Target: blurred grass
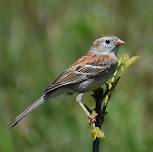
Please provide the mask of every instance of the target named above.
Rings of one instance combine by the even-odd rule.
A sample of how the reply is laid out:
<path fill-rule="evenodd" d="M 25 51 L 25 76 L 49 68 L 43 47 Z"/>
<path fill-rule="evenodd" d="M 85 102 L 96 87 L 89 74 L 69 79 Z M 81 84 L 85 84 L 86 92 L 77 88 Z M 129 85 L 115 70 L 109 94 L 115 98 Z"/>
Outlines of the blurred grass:
<path fill-rule="evenodd" d="M 11 0 L 0 0 L 0 123 L 0 151 L 5 152 L 32 152 L 53 151 L 72 152 L 79 151 L 86 152 L 91 151 L 91 141 L 89 133 L 89 127 L 86 121 L 86 118 L 75 102 L 74 98 L 62 96 L 53 100 L 53 102 L 45 104 L 25 119 L 14 129 L 7 128 L 8 121 L 20 112 L 29 104 L 41 94 L 43 89 L 63 70 L 76 59 L 88 50 L 93 40 L 105 34 L 112 34 L 116 35 L 127 42 L 125 46 L 120 49 L 120 53 L 126 51 L 133 55 L 137 54 L 142 56 L 141 60 L 124 74 L 113 96 L 109 105 L 109 112 L 106 118 L 104 129 L 106 138 L 103 142 L 102 147 L 103 151 L 122 151 L 127 152 L 131 151 L 138 152 L 152 151 L 153 147 L 153 138 L 152 134 L 153 122 L 153 88 L 152 51 L 153 45 L 152 41 L 153 37 L 153 21 L 152 17 L 153 11 L 152 7 L 153 1 L 135 0 L 136 1 L 106 0 L 102 1 L 98 0 L 93 1 L 91 0 L 77 0 L 73 1 L 67 0 L 48 0 L 44 1 L 38 0 Z M 85 99 L 92 104 L 92 100 L 88 95 Z"/>

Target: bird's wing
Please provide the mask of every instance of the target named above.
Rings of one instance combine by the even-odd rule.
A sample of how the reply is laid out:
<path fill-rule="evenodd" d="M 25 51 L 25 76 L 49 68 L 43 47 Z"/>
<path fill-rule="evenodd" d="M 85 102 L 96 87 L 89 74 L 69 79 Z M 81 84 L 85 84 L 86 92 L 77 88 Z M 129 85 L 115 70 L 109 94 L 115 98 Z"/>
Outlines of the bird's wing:
<path fill-rule="evenodd" d="M 87 53 L 86 55 L 82 57 L 73 64 L 60 75 L 49 87 L 44 90 L 44 93 L 49 93 L 49 92 L 62 86 L 73 84 L 86 80 L 89 78 L 97 76 L 107 71 L 109 71 L 108 70 L 112 64 L 113 64 L 114 60 L 111 56 L 107 55 L 96 55 L 92 53 Z"/>

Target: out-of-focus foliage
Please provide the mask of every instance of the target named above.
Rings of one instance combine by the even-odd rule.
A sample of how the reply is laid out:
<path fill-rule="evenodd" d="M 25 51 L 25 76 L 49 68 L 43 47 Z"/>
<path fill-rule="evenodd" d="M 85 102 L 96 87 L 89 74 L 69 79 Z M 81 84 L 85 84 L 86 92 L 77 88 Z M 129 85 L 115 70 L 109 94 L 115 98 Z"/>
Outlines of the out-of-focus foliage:
<path fill-rule="evenodd" d="M 152 47 L 153 49 L 153 21 L 152 17 L 153 13 L 153 1 L 137 0 L 130 0 L 126 1 L 118 0 L 83 0 L 44 0 L 0 0 L 0 123 L 0 151 L 5 152 L 40 152 L 44 151 L 61 152 L 77 152 L 79 147 L 79 152 L 87 152 L 91 150 L 91 144 L 89 132 L 90 128 L 86 122 L 86 118 L 84 114 L 76 103 L 74 98 L 65 95 L 51 100 L 26 118 L 14 129 L 7 128 L 7 124 L 15 115 L 21 111 L 42 93 L 43 89 L 65 68 L 89 49 L 91 44 L 96 38 L 106 34 L 116 35 L 127 43 L 120 49 L 120 53 L 125 50 L 132 55 L 138 55 L 142 56 L 141 61 L 133 66 L 122 78 L 116 89 L 109 105 L 109 112 L 105 120 L 104 131 L 107 137 L 103 142 L 102 147 L 104 152 L 111 151 L 116 152 L 120 151 L 129 152 L 129 151 L 140 152 L 152 151 L 153 147 L 153 138 L 152 134 L 153 122 L 153 73 L 152 66 L 153 62 L 152 58 L 153 54 Z M 85 99 L 86 104 L 92 104 L 92 98 L 88 94 Z"/>

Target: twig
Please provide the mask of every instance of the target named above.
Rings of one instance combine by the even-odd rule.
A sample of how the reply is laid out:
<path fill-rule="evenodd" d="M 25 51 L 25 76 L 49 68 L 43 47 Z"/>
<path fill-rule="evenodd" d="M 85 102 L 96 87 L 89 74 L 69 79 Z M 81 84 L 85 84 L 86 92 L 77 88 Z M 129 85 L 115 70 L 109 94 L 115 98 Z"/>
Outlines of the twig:
<path fill-rule="evenodd" d="M 96 109 L 95 110 L 97 114 L 95 126 L 100 128 L 101 130 L 102 126 L 103 122 L 104 124 L 104 119 L 107 112 L 107 107 L 109 99 L 110 99 L 112 90 L 115 89 L 116 86 L 120 78 L 121 77 L 117 77 L 114 81 L 114 79 L 108 83 L 106 83 L 106 89 L 104 93 L 104 88 L 99 88 L 95 90 L 94 89 L 94 94 L 91 96 L 94 98 L 96 106 Z M 91 151 L 95 152 L 99 152 L 100 139 L 97 137 L 93 142 L 93 150 Z"/>
<path fill-rule="evenodd" d="M 103 111 L 102 108 L 103 110 L 102 105 L 103 99 L 102 95 L 103 97 L 103 89 L 101 88 L 99 88 L 95 90 L 93 95 L 92 95 L 95 100 L 96 108 L 95 110 L 97 114 L 96 121 L 96 122 L 95 126 L 100 128 L 101 129 L 103 121 L 104 121 L 104 115 L 102 111 Z M 100 139 L 98 138 L 96 138 L 93 142 L 93 150 L 91 151 L 95 152 L 99 152 Z"/>
<path fill-rule="evenodd" d="M 106 83 L 106 89 L 103 87 L 102 89 L 101 87 L 93 91 L 92 97 L 94 98 L 95 102 L 95 110 L 97 115 L 96 118 L 96 123 L 94 123 L 90 125 L 95 127 L 92 127 L 98 129 L 99 132 L 104 122 L 104 119 L 107 112 L 107 107 L 109 100 L 110 100 L 112 91 L 114 90 L 119 81 L 121 77 L 121 76 L 126 69 L 128 67 L 135 62 L 140 58 L 139 56 L 135 56 L 130 58 L 128 54 L 124 54 L 119 60 L 118 68 L 114 75 L 109 82 Z M 94 131 L 93 145 L 92 152 L 99 152 L 100 141 L 100 137 L 99 135 L 98 137 Z M 101 138 L 105 136 L 101 136 L 102 137 Z"/>

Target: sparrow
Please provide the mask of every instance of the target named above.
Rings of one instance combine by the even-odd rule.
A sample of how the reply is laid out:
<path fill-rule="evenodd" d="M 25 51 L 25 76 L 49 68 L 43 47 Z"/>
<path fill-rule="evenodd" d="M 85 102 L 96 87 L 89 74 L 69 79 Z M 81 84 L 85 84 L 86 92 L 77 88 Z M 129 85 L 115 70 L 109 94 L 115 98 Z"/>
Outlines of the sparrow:
<path fill-rule="evenodd" d="M 88 52 L 83 56 L 66 69 L 64 72 L 59 75 L 55 81 L 54 81 L 44 90 L 43 95 L 29 106 L 21 113 L 14 119 L 10 122 L 9 127 L 13 127 L 29 113 L 39 107 L 42 103 L 46 102 L 48 98 L 51 98 L 59 95 L 64 93 L 71 94 L 77 94 L 76 97 L 76 101 L 81 107 L 90 120 L 91 120 L 95 121 L 95 117 L 89 112 L 83 103 L 82 100 L 83 97 L 86 92 L 89 92 L 101 86 L 105 83 L 112 77 L 115 72 L 117 68 L 118 63 L 118 59 L 117 57 L 119 46 L 124 44 L 125 42 L 115 36 L 105 36 L 95 40 L 92 45 Z"/>

